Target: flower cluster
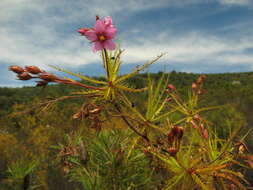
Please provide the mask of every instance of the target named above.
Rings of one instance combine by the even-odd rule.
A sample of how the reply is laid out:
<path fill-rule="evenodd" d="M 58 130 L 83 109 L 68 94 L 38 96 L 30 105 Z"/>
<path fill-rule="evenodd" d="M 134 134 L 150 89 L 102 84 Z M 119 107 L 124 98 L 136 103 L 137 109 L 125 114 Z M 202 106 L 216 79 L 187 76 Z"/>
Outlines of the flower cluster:
<path fill-rule="evenodd" d="M 95 24 L 93 28 L 82 28 L 78 30 L 79 33 L 83 36 L 84 36 L 93 43 L 92 49 L 94 53 L 100 50 L 106 49 L 110 50 L 114 50 L 116 47 L 115 43 L 112 41 L 114 38 L 117 32 L 117 30 L 114 26 L 111 17 L 107 16 L 102 20 L 97 16 L 97 19 Z"/>

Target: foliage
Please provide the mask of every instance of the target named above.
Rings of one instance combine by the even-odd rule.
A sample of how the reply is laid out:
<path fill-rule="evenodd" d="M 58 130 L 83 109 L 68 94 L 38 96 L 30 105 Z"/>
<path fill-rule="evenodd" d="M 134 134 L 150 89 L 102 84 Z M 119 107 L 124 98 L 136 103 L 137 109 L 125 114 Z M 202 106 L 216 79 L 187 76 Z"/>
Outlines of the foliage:
<path fill-rule="evenodd" d="M 118 46 L 114 51 L 107 51 L 114 49 L 112 40 L 117 32 L 109 16 L 102 20 L 97 16 L 95 28 L 83 28 L 78 31 L 93 43 L 93 51 L 101 50 L 102 65 L 105 72 L 105 78 L 93 78 L 53 66 L 57 70 L 79 78 L 81 81 L 60 77 L 42 70 L 35 66 L 28 66 L 24 68 L 17 66 L 10 67 L 20 80 L 26 80 L 39 79 L 36 86 L 42 86 L 41 92 L 34 100 L 31 95 L 33 88 L 24 88 L 27 97 L 23 100 L 34 104 L 20 104 L 22 97 L 17 96 L 19 104 L 12 104 L 12 109 L 0 113 L 4 116 L 0 121 L 2 125 L 0 138 L 6 141 L 0 144 L 0 148 L 6 151 L 3 164 L 8 164 L 9 168 L 1 167 L 7 171 L 3 184 L 8 180 L 13 182 L 13 188 L 19 188 L 66 189 L 99 189 L 103 190 L 112 189 L 159 189 L 164 190 L 183 189 L 201 189 L 205 190 L 222 189 L 247 189 L 250 185 L 244 174 L 245 168 L 252 169 L 253 158 L 244 142 L 250 132 L 244 129 L 247 123 L 243 115 L 237 111 L 237 107 L 241 105 L 242 101 L 238 96 L 244 96 L 251 84 L 238 74 L 232 81 L 228 80 L 231 75 L 212 75 L 213 79 L 222 77 L 221 80 L 206 80 L 206 75 L 198 75 L 172 72 L 168 74 L 164 73 L 136 75 L 160 59 L 164 54 L 158 56 L 142 66 L 136 68 L 133 72 L 120 76 L 121 56 L 123 52 Z M 17 152 L 16 157 L 22 155 L 23 159 L 18 159 L 13 162 L 10 158 L 8 144 L 11 140 L 16 150 L 25 150 Z M 244 104 L 241 109 L 251 113 L 251 107 Z M 38 180 L 34 179 L 30 182 L 30 176 L 36 173 L 40 176 Z M 1 99 L 9 104 L 8 100 L 10 95 L 4 91 L 5 96 Z M 216 93 L 215 85 L 225 87 Z M 252 95 L 248 94 L 246 98 L 248 102 L 252 102 Z M 207 89 L 212 96 L 204 98 Z M 60 84 L 56 86 L 46 86 L 52 82 Z M 233 104 L 229 104 L 227 96 L 228 92 Z M 55 98 L 44 97 L 49 93 Z M 238 92 L 238 85 L 244 84 Z M 62 85 L 71 85 L 71 88 L 66 88 Z M 69 183 L 65 182 L 64 177 L 68 179 Z M 212 110 L 216 110 L 215 114 L 211 114 Z M 35 182 L 38 186 L 31 187 Z M 38 170 L 34 170 L 38 163 Z M 53 143 L 57 145 L 52 149 Z M 39 101 L 48 98 L 43 102 Z"/>

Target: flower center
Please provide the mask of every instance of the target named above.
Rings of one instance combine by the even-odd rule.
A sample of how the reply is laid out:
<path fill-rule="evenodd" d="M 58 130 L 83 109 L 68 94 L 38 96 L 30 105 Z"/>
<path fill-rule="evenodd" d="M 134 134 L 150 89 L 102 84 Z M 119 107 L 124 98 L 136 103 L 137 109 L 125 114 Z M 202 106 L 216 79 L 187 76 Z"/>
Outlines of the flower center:
<path fill-rule="evenodd" d="M 99 41 L 104 41 L 106 39 L 105 36 L 101 35 L 99 37 Z"/>

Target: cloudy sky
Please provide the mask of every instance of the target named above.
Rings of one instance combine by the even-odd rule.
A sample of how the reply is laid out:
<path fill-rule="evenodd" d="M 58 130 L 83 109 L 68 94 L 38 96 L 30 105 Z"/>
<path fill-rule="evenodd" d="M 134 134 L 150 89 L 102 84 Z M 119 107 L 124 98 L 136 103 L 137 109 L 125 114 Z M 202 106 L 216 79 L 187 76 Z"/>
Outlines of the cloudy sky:
<path fill-rule="evenodd" d="M 86 39 L 79 35 L 76 30 L 82 27 L 92 27 L 95 21 L 95 15 L 106 16 L 111 16 L 118 30 L 117 41 L 125 51 L 122 58 L 123 62 L 122 73 L 155 57 L 162 52 L 168 53 L 153 67 L 148 71 L 158 71 L 163 69 L 190 72 L 206 73 L 227 72 L 238 72 L 253 71 L 253 0 L 125 0 L 0 0 L 0 86 L 20 86 L 24 82 L 15 80 L 15 75 L 7 70 L 9 65 L 36 65 L 52 72 L 54 71 L 46 66 L 51 64 L 89 75 L 101 75 L 100 62 L 100 56 L 91 52 L 91 46 Z"/>

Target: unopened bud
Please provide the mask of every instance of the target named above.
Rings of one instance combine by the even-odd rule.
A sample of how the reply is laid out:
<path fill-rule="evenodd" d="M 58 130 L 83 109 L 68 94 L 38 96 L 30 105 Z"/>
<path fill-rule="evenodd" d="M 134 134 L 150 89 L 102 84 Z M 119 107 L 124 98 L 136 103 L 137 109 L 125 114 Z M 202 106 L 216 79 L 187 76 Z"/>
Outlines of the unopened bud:
<path fill-rule="evenodd" d="M 58 77 L 52 74 L 48 73 L 41 73 L 39 76 L 39 78 L 49 82 L 50 82 L 60 79 Z"/>
<path fill-rule="evenodd" d="M 200 95 L 204 94 L 203 93 L 203 91 L 202 90 L 198 90 L 197 94 Z"/>
<path fill-rule="evenodd" d="M 81 28 L 77 31 L 83 36 L 87 35 L 86 34 L 86 32 L 87 32 L 91 29 L 87 28 Z"/>
<path fill-rule="evenodd" d="M 81 119 L 83 114 L 83 113 L 84 112 L 80 111 L 78 112 L 73 115 L 73 119 Z"/>
<path fill-rule="evenodd" d="M 37 66 L 26 66 L 25 68 L 27 72 L 31 73 L 32 74 L 38 74 L 42 72 Z"/>
<path fill-rule="evenodd" d="M 100 113 L 101 109 L 100 108 L 96 108 L 92 110 L 89 110 L 89 113 L 92 114 L 96 114 Z"/>
<path fill-rule="evenodd" d="M 196 121 L 200 121 L 201 118 L 199 114 L 195 114 L 193 117 L 194 120 Z"/>
<path fill-rule="evenodd" d="M 168 150 L 169 154 L 173 157 L 175 157 L 178 151 L 176 151 L 178 150 L 172 147 L 171 146 Z"/>
<path fill-rule="evenodd" d="M 166 102 L 171 102 L 172 100 L 172 98 L 170 97 L 166 99 Z"/>
<path fill-rule="evenodd" d="M 206 139 L 208 139 L 209 135 L 207 129 L 204 129 L 202 133 L 203 137 Z"/>
<path fill-rule="evenodd" d="M 25 72 L 23 73 L 17 75 L 17 76 L 19 80 L 29 80 L 33 77 L 32 76 Z"/>
<path fill-rule="evenodd" d="M 13 65 L 15 66 L 10 66 L 9 69 L 10 70 L 18 74 L 20 74 L 26 71 L 22 68 L 23 67 L 17 66 Z"/>
<path fill-rule="evenodd" d="M 175 85 L 169 84 L 167 86 L 167 90 L 168 92 L 172 92 L 176 90 L 177 89 L 173 86 Z"/>
<path fill-rule="evenodd" d="M 204 75 L 200 75 L 196 82 L 198 84 L 200 84 L 205 80 L 206 76 Z"/>
<path fill-rule="evenodd" d="M 46 86 L 48 83 L 48 81 L 43 80 L 41 81 L 37 81 L 37 86 L 36 84 L 37 88 L 39 86 Z"/>
<path fill-rule="evenodd" d="M 178 131 L 177 136 L 179 140 L 183 137 L 184 129 L 183 127 L 178 127 Z"/>
<path fill-rule="evenodd" d="M 183 135 L 183 131 L 184 131 L 183 127 L 175 126 L 174 126 L 171 131 L 172 131 L 173 134 L 176 138 L 181 139 Z"/>
<path fill-rule="evenodd" d="M 197 124 L 192 120 L 189 122 L 192 124 L 193 128 L 197 129 L 195 128 L 197 128 Z"/>
<path fill-rule="evenodd" d="M 168 143 L 171 144 L 174 142 L 175 137 L 173 133 L 171 132 L 173 131 L 170 131 L 167 136 Z"/>
<path fill-rule="evenodd" d="M 96 21 L 100 19 L 100 18 L 97 14 L 96 17 Z"/>
<path fill-rule="evenodd" d="M 204 124 L 202 122 L 199 126 L 202 131 L 204 130 Z"/>
<path fill-rule="evenodd" d="M 196 82 L 192 83 L 192 89 L 196 89 L 197 88 L 197 84 L 195 83 Z"/>

